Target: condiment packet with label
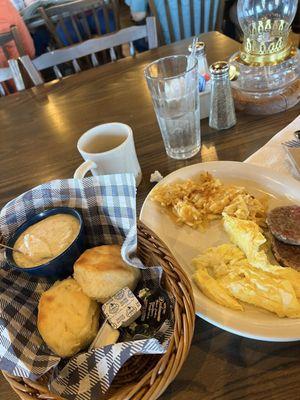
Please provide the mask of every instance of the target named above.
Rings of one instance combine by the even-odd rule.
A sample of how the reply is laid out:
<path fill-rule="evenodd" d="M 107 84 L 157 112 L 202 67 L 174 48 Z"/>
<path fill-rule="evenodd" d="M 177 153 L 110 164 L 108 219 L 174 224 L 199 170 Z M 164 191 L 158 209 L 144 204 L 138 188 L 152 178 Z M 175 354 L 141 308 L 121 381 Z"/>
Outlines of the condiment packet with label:
<path fill-rule="evenodd" d="M 134 292 L 141 305 L 141 315 L 132 323 L 128 327 L 121 329 L 121 334 L 122 340 L 138 340 L 152 338 L 154 337 L 162 343 L 164 343 L 171 337 L 173 330 L 173 322 L 174 318 L 173 313 L 173 301 L 169 294 L 159 285 L 155 285 L 151 278 L 150 280 L 145 273 L 143 274 L 144 280 L 140 282 Z"/>
<path fill-rule="evenodd" d="M 43 341 L 37 329 L 37 318 L 38 304 L 41 294 L 53 284 L 44 279 L 32 277 L 23 272 L 11 271 L 2 260 L 0 267 L 0 369 L 13 375 L 35 380 L 50 371 L 49 390 L 56 395 L 65 399 L 80 400 L 95 398 L 101 400 L 109 388 L 116 373 L 131 356 L 142 354 L 161 354 L 166 352 L 170 337 L 173 331 L 172 300 L 160 287 L 162 272 L 160 267 L 145 268 L 135 254 L 137 243 L 135 199 L 136 191 L 134 175 L 128 174 L 118 174 L 106 176 L 91 177 L 80 180 L 55 180 L 32 189 L 8 203 L 0 212 L 0 235 L 5 243 L 18 227 L 31 216 L 49 208 L 63 206 L 75 208 L 81 212 L 86 230 L 86 239 L 89 247 L 105 244 L 122 244 L 122 256 L 126 262 L 142 270 L 142 279 L 135 293 L 137 300 L 141 305 L 141 315 L 127 327 L 121 327 L 118 343 L 99 348 L 96 341 L 92 349 L 78 354 L 69 359 L 63 359 L 52 353 Z M 116 342 L 117 332 L 104 324 L 102 335 L 97 336 L 99 345 Z M 132 327 L 135 323 L 139 328 Z"/>
<path fill-rule="evenodd" d="M 130 289 L 127 286 L 118 292 L 110 299 L 102 305 L 102 310 L 105 316 L 112 327 L 112 328 L 117 329 L 121 327 L 127 327 L 138 318 L 141 314 L 141 305 Z"/>

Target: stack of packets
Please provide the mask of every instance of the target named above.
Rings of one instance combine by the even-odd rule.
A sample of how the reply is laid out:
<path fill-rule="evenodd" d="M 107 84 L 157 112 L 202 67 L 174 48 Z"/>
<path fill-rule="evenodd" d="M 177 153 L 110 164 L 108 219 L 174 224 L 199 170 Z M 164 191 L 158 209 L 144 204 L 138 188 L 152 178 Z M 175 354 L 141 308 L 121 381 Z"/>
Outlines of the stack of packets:
<path fill-rule="evenodd" d="M 40 336 L 37 327 L 38 302 L 43 292 L 50 288 L 52 283 L 43 278 L 37 278 L 22 272 L 12 270 L 2 261 L 0 271 L 0 369 L 14 376 L 37 380 L 47 373 L 49 390 L 56 395 L 68 399 L 76 400 L 104 398 L 115 376 L 124 363 L 134 355 L 147 354 L 162 354 L 166 352 L 174 328 L 173 313 L 173 298 L 160 285 L 162 274 L 161 267 L 146 268 L 135 255 L 137 244 L 135 197 L 136 192 L 134 176 L 130 174 L 120 174 L 87 178 L 80 180 L 56 180 L 39 186 L 23 194 L 10 202 L 0 211 L 0 234 L 6 242 L 19 226 L 32 216 L 46 209 L 62 206 L 73 207 L 81 212 L 86 232 L 87 248 L 106 244 L 122 244 L 122 256 L 125 262 L 141 270 L 141 279 L 133 294 L 127 287 L 119 292 L 102 307 L 106 319 L 90 348 L 68 359 L 63 359 L 52 353 Z M 97 348 L 97 339 L 103 344 L 103 332 L 106 328 L 110 334 L 118 332 L 116 337 L 110 342 L 119 341 L 115 344 Z M 113 312 L 117 308 L 121 309 L 121 314 Z"/>
<path fill-rule="evenodd" d="M 211 90 L 210 79 L 211 79 L 209 74 L 207 73 L 203 73 L 205 74 L 199 74 L 199 91 L 200 93 L 205 91 L 209 91 Z"/>
<path fill-rule="evenodd" d="M 299 116 L 275 135 L 262 147 L 248 158 L 245 162 L 254 164 L 273 169 L 280 173 L 283 173 L 288 175 L 292 174 L 294 178 L 300 180 L 300 139 L 296 140 L 297 134 L 300 130 L 300 116 Z M 297 144 L 298 142 L 298 147 L 290 147 L 285 144 L 292 141 Z"/>

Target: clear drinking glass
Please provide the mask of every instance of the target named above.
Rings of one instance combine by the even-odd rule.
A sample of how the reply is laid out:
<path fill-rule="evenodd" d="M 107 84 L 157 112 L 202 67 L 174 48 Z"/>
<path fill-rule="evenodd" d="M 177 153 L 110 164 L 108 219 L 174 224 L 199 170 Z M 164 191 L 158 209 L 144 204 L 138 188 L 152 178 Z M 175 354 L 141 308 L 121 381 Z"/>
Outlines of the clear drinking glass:
<path fill-rule="evenodd" d="M 163 58 L 156 61 L 147 66 L 144 72 L 151 95 L 155 111 L 162 135 L 167 154 L 172 158 L 177 159 L 187 159 L 194 156 L 200 149 L 200 115 L 198 85 L 198 73 L 197 58 L 182 55 L 177 55 Z"/>

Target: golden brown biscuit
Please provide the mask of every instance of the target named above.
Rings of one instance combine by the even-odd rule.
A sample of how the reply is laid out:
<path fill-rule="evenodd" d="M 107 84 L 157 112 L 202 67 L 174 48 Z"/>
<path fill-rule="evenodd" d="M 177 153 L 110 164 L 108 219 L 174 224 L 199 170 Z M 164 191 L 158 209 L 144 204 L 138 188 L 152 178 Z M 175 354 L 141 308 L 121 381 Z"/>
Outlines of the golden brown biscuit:
<path fill-rule="evenodd" d="M 140 270 L 125 263 L 121 256 L 121 247 L 118 245 L 103 245 L 86 250 L 79 258 L 74 265 L 74 279 L 78 282 L 85 294 L 91 298 L 103 303 L 107 301 L 117 292 L 127 285 L 133 291 L 140 277 Z"/>
<path fill-rule="evenodd" d="M 38 329 L 42 337 L 48 346 L 53 352 L 62 357 L 70 357 L 86 347 L 93 341 L 97 334 L 99 327 L 99 318 L 100 310 L 98 304 L 83 293 L 82 289 L 74 279 L 70 278 L 61 281 L 57 281 L 52 287 L 42 294 L 39 302 L 38 311 Z"/>

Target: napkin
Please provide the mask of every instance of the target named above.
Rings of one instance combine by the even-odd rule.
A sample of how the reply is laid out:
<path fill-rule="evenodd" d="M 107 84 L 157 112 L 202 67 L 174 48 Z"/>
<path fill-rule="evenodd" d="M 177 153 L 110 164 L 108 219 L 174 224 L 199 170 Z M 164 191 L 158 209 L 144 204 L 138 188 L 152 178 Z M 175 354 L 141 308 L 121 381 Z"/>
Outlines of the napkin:
<path fill-rule="evenodd" d="M 36 325 L 38 301 L 42 293 L 52 285 L 46 279 L 34 277 L 9 269 L 3 261 L 0 265 L 0 369 L 17 376 L 35 380 L 51 370 L 52 374 L 49 383 L 50 391 L 68 400 L 102 399 L 119 369 L 132 356 L 142 354 L 161 354 L 166 351 L 173 331 L 173 319 L 171 314 L 153 338 L 118 343 L 79 354 L 67 360 L 62 360 L 48 349 L 38 332 Z M 135 180 L 133 174 L 117 174 L 113 175 L 86 178 L 79 180 L 72 179 L 51 181 L 32 189 L 9 202 L 0 212 L 0 234 L 5 242 L 27 218 L 45 209 L 61 206 L 73 207 L 80 210 L 85 224 L 86 237 L 89 247 L 103 244 L 122 243 L 122 256 L 128 263 L 140 268 L 145 286 L 159 288 L 162 271 L 160 267 L 145 268 L 134 254 L 137 246 L 136 215 L 136 195 Z"/>
<path fill-rule="evenodd" d="M 299 116 L 287 126 L 278 133 L 260 149 L 245 160 L 245 162 L 254 164 L 265 167 L 271 168 L 279 172 L 290 175 L 291 173 L 296 179 L 300 179 L 300 174 L 297 170 L 292 164 L 286 150 L 285 146 L 282 145 L 283 142 L 294 139 L 294 135 L 293 134 L 295 131 L 300 129 L 300 116 Z"/>
<path fill-rule="evenodd" d="M 299 147 L 295 148 L 296 147 L 289 147 L 285 146 L 285 149 L 290 161 L 295 169 L 295 174 L 298 174 L 299 178 L 300 176 L 300 144 Z"/>

